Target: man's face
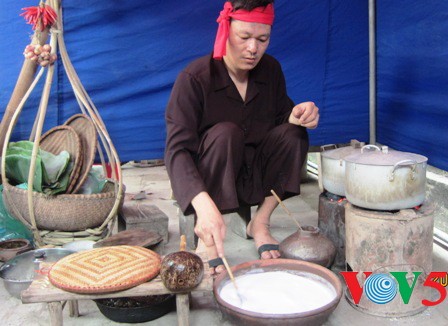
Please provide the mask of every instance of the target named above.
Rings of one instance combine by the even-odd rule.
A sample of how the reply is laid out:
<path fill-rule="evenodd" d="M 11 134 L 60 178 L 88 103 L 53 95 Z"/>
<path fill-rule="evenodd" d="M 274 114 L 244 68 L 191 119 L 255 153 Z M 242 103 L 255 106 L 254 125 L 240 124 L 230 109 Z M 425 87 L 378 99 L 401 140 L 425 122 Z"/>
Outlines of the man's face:
<path fill-rule="evenodd" d="M 265 52 L 269 44 L 271 29 L 270 25 L 259 23 L 246 22 L 238 20 L 231 20 L 229 38 L 227 42 L 226 55 L 224 59 L 229 68 L 233 70 L 244 71 L 248 71 L 254 68 L 258 63 Z"/>

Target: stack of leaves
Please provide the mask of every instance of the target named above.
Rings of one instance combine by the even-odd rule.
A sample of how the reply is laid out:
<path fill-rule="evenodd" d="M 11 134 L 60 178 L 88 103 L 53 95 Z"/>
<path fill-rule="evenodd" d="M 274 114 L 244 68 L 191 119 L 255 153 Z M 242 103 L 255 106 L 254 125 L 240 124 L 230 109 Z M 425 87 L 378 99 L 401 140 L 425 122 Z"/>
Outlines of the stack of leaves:
<path fill-rule="evenodd" d="M 67 188 L 71 171 L 73 167 L 70 161 L 70 156 L 67 151 L 63 151 L 57 155 L 55 155 L 49 152 L 39 149 L 37 155 L 35 172 L 33 184 L 33 190 L 39 192 L 51 195 L 65 192 Z M 16 143 L 12 142 L 8 144 L 5 161 L 6 176 L 11 184 L 19 185 L 22 188 L 27 188 L 28 176 L 29 172 L 33 147 L 33 142 L 27 141 L 21 141 Z"/>

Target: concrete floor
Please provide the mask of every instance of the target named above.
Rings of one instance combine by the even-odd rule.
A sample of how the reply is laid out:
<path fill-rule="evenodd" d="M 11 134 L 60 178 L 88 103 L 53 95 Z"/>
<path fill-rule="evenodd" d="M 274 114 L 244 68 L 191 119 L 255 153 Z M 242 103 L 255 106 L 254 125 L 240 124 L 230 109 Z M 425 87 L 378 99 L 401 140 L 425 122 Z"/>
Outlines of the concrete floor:
<path fill-rule="evenodd" d="M 170 218 L 169 225 L 169 242 L 158 250 L 163 254 L 178 250 L 179 236 L 177 209 L 171 197 L 171 191 L 169 181 L 164 166 L 138 167 L 134 164 L 129 163 L 123 167 L 124 181 L 127 193 L 147 192 L 149 203 L 156 205 Z M 417 325 L 422 326 L 431 325 L 448 325 L 448 299 L 437 306 L 428 308 L 423 312 L 413 316 L 398 318 L 388 318 L 373 316 L 363 313 L 351 307 L 343 296 L 337 308 L 330 317 L 325 326 L 351 325 L 355 326 L 382 325 Z M 20 300 L 11 297 L 1 285 L 0 290 L 0 325 L 49 325 L 49 315 L 45 304 L 22 304 Z M 319 189 L 316 180 L 312 179 L 303 184 L 301 196 L 286 200 L 285 204 L 302 225 L 317 225 L 317 216 Z M 198 293 L 191 298 L 190 325 L 218 325 L 227 326 L 234 325 L 223 317 L 214 301 L 213 293 Z M 234 234 L 229 230 L 225 243 L 226 256 L 230 265 L 234 265 L 258 258 L 253 241 L 244 239 Z M 74 318 L 68 316 L 68 309 L 64 309 L 64 325 L 81 325 L 85 326 L 118 325 L 102 315 L 92 300 L 79 301 L 80 317 Z M 274 213 L 271 223 L 273 234 L 280 241 L 297 230 L 295 225 L 279 207 Z M 448 271 L 448 254 L 438 247 L 434 245 L 433 266 L 433 271 Z M 143 324 L 148 325 L 177 325 L 177 319 L 176 312 L 174 311 L 161 318 Z"/>

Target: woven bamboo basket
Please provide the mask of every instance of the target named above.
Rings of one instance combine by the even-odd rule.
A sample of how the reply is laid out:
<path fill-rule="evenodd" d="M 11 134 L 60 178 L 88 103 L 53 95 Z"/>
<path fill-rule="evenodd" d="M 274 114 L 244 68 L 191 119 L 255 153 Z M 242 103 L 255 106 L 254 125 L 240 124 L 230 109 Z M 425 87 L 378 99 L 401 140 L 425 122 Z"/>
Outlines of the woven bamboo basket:
<path fill-rule="evenodd" d="M 100 226 L 105 221 L 113 207 L 115 202 L 116 196 L 113 182 L 107 182 L 102 193 L 88 195 L 76 194 L 65 194 L 53 196 L 49 196 L 37 192 L 33 192 L 34 215 L 37 227 L 40 229 L 63 231 L 79 231 Z M 4 202 L 8 210 L 15 216 L 19 215 L 24 218 L 27 222 L 31 223 L 28 207 L 28 191 L 15 187 L 4 181 L 3 185 L 6 191 L 3 192 L 3 196 Z"/>

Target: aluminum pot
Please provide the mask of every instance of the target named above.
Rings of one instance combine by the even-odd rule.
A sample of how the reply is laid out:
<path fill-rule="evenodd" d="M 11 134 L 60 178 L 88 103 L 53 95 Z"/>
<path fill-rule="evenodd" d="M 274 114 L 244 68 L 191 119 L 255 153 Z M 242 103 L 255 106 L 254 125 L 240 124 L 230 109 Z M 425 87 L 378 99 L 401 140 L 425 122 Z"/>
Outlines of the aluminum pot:
<path fill-rule="evenodd" d="M 336 145 L 332 144 L 321 146 L 321 167 L 322 183 L 325 190 L 334 194 L 345 197 L 345 157 L 355 154 L 360 152 L 360 147 L 365 144 L 355 140 L 351 140 L 350 146 L 338 147 Z"/>
<path fill-rule="evenodd" d="M 34 279 L 36 269 L 39 270 L 39 266 L 41 262 L 55 262 L 66 256 L 76 252 L 70 250 L 57 248 L 47 248 L 45 249 L 39 249 L 20 254 L 5 262 L 5 264 L 0 267 L 0 277 L 3 279 L 5 288 L 9 294 L 21 300 L 21 292 L 27 289 Z"/>
<path fill-rule="evenodd" d="M 351 155 L 345 158 L 345 189 L 347 200 L 351 203 L 362 208 L 378 210 L 397 210 L 411 208 L 421 205 L 425 199 L 426 174 L 427 158 L 421 155 L 406 152 L 396 151 L 390 151 L 385 145 L 381 149 L 373 145 L 367 145 L 362 147 L 360 153 Z M 370 151 L 366 149 L 376 149 L 372 151 Z"/>

